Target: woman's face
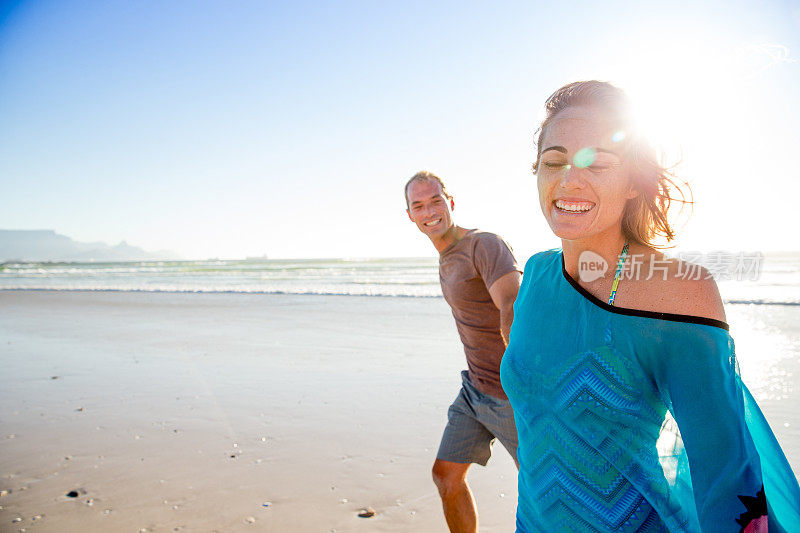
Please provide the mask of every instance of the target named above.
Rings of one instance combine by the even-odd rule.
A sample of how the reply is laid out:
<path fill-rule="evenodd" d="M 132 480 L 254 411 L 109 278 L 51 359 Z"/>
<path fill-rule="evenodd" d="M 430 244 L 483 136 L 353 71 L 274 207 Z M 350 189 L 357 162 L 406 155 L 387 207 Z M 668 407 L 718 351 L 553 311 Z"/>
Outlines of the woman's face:
<path fill-rule="evenodd" d="M 629 166 L 622 156 L 620 143 L 614 141 L 621 136 L 594 107 L 569 107 L 558 113 L 544 131 L 537 175 L 540 204 L 546 219 L 554 233 L 562 239 L 580 241 L 606 236 L 616 238 L 621 234 L 621 222 L 627 200 L 637 196 L 630 185 Z"/>

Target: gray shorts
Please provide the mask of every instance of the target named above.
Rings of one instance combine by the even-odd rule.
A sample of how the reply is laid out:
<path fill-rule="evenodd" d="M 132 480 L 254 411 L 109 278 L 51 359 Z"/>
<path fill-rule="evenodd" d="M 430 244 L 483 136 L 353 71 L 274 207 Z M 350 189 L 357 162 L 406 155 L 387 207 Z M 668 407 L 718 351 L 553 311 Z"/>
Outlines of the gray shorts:
<path fill-rule="evenodd" d="M 462 387 L 457 397 L 448 410 L 448 422 L 445 428 L 437 455 L 437 459 L 458 463 L 475 463 L 485 466 L 491 455 L 491 447 L 495 439 L 499 440 L 517 463 L 516 453 L 518 441 L 513 412 L 509 402 L 480 392 L 470 380 L 467 371 L 462 371 Z"/>

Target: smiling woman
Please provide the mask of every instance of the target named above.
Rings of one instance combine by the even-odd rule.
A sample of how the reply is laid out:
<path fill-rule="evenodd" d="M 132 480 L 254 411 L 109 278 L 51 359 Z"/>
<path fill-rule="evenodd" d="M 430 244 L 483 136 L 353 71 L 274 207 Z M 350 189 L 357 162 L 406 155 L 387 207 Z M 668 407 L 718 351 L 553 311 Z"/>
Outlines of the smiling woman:
<path fill-rule="evenodd" d="M 605 82 L 591 81 L 566 84 L 548 99 L 535 164 L 541 209 L 554 234 L 561 239 L 563 249 L 536 254 L 528 261 L 514 310 L 515 318 L 501 368 L 501 381 L 514 409 L 519 438 L 519 498 L 516 527 L 519 532 L 563 530 L 620 531 L 768 531 L 783 531 L 800 522 L 800 489 L 778 443 L 738 373 L 733 343 L 715 283 L 701 268 L 698 276 L 687 276 L 687 264 L 664 256 L 652 246 L 657 235 L 669 239 L 675 235 L 667 220 L 674 180 L 656 161 L 655 153 L 631 120 L 629 100 L 623 91 Z M 578 267 L 587 257 L 618 268 L 583 277 Z"/>

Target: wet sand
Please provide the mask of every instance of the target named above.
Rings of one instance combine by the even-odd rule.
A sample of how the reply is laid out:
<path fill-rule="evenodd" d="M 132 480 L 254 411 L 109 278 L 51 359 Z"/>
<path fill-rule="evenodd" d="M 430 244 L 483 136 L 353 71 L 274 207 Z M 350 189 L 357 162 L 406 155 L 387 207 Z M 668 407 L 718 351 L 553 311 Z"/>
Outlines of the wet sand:
<path fill-rule="evenodd" d="M 0 291 L 0 391 L 0 507 L 0 531 L 274 531 L 278 532 L 381 531 L 446 532 L 446 528 L 429 472 L 446 418 L 446 408 L 458 392 L 464 359 L 448 307 L 442 299 L 225 294 Z M 769 306 L 728 306 L 728 312 L 744 378 L 760 402 L 796 472 L 800 463 L 800 425 L 795 414 L 800 396 L 796 385 L 800 371 L 800 308 Z M 513 531 L 516 502 L 516 470 L 508 454 L 498 445 L 487 468 L 474 467 L 470 477 L 481 516 L 481 532 Z M 372 518 L 359 518 L 359 511 L 369 506 L 377 512 Z"/>

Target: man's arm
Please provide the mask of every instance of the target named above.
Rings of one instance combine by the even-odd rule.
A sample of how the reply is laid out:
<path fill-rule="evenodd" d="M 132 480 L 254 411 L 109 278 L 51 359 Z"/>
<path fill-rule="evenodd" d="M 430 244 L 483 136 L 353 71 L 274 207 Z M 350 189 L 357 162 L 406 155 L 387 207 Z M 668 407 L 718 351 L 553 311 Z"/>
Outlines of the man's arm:
<path fill-rule="evenodd" d="M 514 315 L 513 308 L 521 282 L 521 274 L 517 271 L 512 271 L 497 279 L 488 289 L 490 295 L 494 304 L 500 310 L 500 326 L 501 336 L 506 346 L 508 345 L 510 330 Z"/>

